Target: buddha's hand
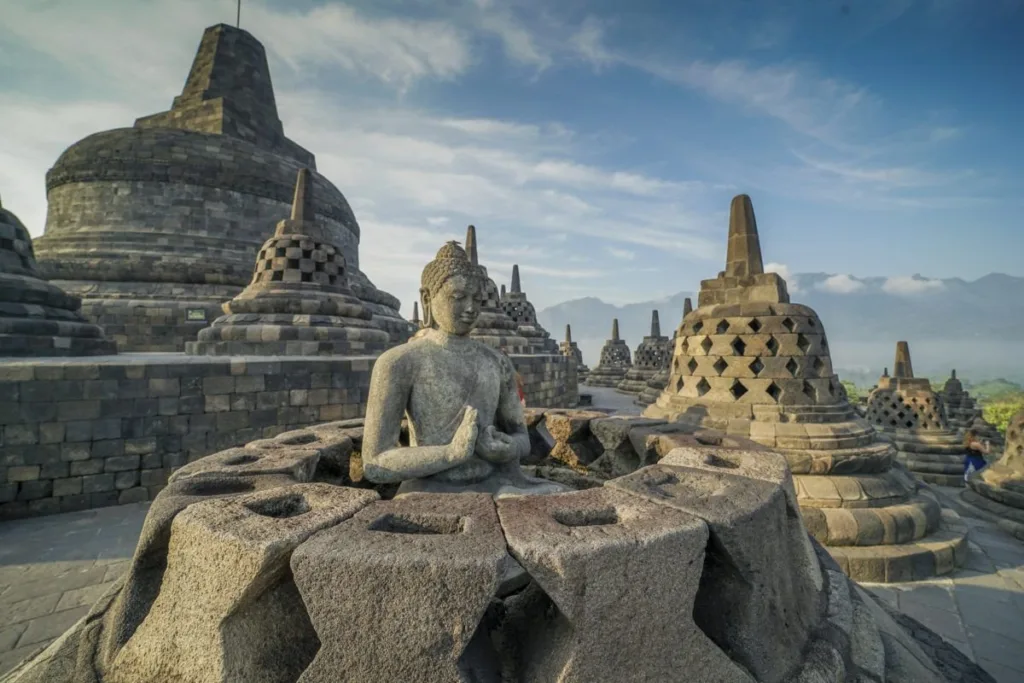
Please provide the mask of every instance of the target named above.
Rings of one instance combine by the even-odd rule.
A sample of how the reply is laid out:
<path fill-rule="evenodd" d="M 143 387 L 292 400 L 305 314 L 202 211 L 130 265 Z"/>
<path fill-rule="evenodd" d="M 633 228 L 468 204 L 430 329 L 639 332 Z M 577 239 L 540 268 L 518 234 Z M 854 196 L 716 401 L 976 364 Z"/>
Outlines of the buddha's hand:
<path fill-rule="evenodd" d="M 473 456 L 478 439 L 479 428 L 477 423 L 478 411 L 474 408 L 467 405 L 464 409 L 462 421 L 448 447 L 448 457 L 453 466 L 460 464 Z"/>
<path fill-rule="evenodd" d="M 485 460 L 497 464 L 508 463 L 517 457 L 516 447 L 512 437 L 498 430 L 492 424 L 479 434 L 476 445 L 476 455 Z"/>

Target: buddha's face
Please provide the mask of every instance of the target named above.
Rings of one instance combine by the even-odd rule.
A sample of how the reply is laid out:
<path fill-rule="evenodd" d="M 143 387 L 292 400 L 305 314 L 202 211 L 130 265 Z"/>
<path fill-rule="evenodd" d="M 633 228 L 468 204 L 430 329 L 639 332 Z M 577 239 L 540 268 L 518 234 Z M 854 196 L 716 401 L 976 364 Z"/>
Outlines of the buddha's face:
<path fill-rule="evenodd" d="M 432 293 L 426 291 L 422 292 L 424 309 L 429 308 L 432 321 L 442 332 L 463 337 L 468 334 L 476 320 L 479 313 L 479 284 L 477 279 L 461 275 L 456 275 L 447 279 L 437 291 Z"/>

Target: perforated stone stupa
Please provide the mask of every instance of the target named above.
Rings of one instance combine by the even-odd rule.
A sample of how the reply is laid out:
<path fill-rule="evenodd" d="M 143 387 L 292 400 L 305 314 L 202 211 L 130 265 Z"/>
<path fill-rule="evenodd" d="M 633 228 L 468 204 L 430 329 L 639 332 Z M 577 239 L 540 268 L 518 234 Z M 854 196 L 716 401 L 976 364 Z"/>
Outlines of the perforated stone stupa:
<path fill-rule="evenodd" d="M 27 229 L 15 215 L 0 204 L 0 357 L 93 356 L 117 353 L 116 344 L 105 337 L 100 327 L 86 321 L 79 311 L 80 299 L 41 278 L 34 255 L 32 241 Z"/>
<path fill-rule="evenodd" d="M 809 681 L 946 683 L 934 659 L 956 657 L 940 639 L 930 653 L 869 593 L 851 582 L 803 530 L 786 462 L 775 453 L 700 446 L 674 449 L 660 463 L 586 490 L 494 500 L 485 493 L 425 493 L 395 497 L 360 478 L 363 426 L 351 420 L 290 432 L 192 462 L 179 470 L 149 509 L 136 550 L 124 574 L 67 633 L 4 677 L 5 683 L 131 683 L 268 681 L 318 683 L 343 680 L 433 683 L 692 681 L 696 683 L 783 683 Z"/>
<path fill-rule="evenodd" d="M 896 344 L 896 357 L 892 375 L 880 377 L 877 388 L 868 396 L 866 419 L 877 429 L 891 438 L 898 450 L 897 457 L 905 467 L 926 482 L 949 486 L 963 486 L 963 466 L 964 450 L 961 436 L 948 425 L 940 396 L 933 391 L 928 379 L 914 377 L 908 342 L 901 341 Z"/>
<path fill-rule="evenodd" d="M 607 340 L 601 350 L 598 365 L 588 374 L 587 384 L 592 386 L 616 388 L 622 380 L 632 365 L 630 351 L 624 340 L 620 339 L 618 319 L 613 319 L 611 338 Z"/>
<path fill-rule="evenodd" d="M 472 225 L 467 227 L 466 250 L 473 265 L 477 267 L 481 278 L 482 298 L 479 316 L 470 334 L 474 338 L 508 354 L 531 354 L 531 348 L 527 339 L 518 333 L 518 324 L 507 315 L 501 304 L 498 288 L 494 281 L 489 277 L 487 270 L 479 261 L 476 228 Z"/>
<path fill-rule="evenodd" d="M 332 235 L 312 220 L 314 201 L 309 169 L 302 169 L 298 174 L 290 219 L 280 221 L 272 237 L 265 242 L 258 255 L 250 285 L 237 296 L 223 305 L 225 314 L 198 333 L 198 340 L 185 345 L 187 352 L 194 355 L 269 355 L 273 356 L 356 355 L 375 355 L 388 348 L 388 335 L 374 324 L 371 314 L 348 288 L 348 275 L 344 253 L 330 241 Z"/>
<path fill-rule="evenodd" d="M 46 175 L 48 210 L 44 236 L 35 240 L 42 276 L 83 299 L 82 313 L 102 326 L 123 351 L 179 351 L 218 315 L 221 304 L 239 293 L 249 282 L 252 264 L 263 241 L 290 206 L 296 172 L 309 167 L 316 198 L 310 215 L 345 257 L 351 288 L 397 344 L 410 336 L 412 327 L 398 314 L 399 300 L 376 289 L 359 268 L 360 227 L 344 195 L 326 178 L 316 172 L 314 155 L 286 137 L 278 113 L 265 50 L 257 39 L 244 30 L 221 24 L 205 30 L 183 90 L 168 111 L 138 119 L 133 127 L 95 133 L 67 148 Z"/>
<path fill-rule="evenodd" d="M 572 340 L 571 327 L 568 323 L 565 330 L 565 339 L 559 345 L 560 353 L 566 357 L 576 359 L 578 382 L 581 384 L 586 381 L 590 371 L 583 361 L 582 353 L 577 343 Z"/>
<path fill-rule="evenodd" d="M 559 352 L 558 345 L 551 337 L 549 332 L 542 327 L 538 321 L 535 308 L 522 291 L 518 264 L 514 264 L 513 269 L 510 289 L 506 292 L 503 285 L 500 297 L 500 305 L 503 310 L 517 325 L 517 333 L 527 339 L 531 352 L 543 354 L 554 354 Z"/>
<path fill-rule="evenodd" d="M 982 470 L 973 474 L 968 478 L 967 487 L 961 494 L 963 501 L 985 513 L 1004 529 L 1024 542 L 1024 410 L 1012 417 L 1007 427 L 1005 445 L 1002 456 Z"/>
<path fill-rule="evenodd" d="M 658 310 L 652 310 L 650 334 L 642 339 L 633 356 L 633 364 L 616 387 L 618 392 L 638 396 L 647 386 L 647 382 L 658 372 L 668 366 L 672 356 L 671 340 L 661 334 Z"/>
<path fill-rule="evenodd" d="M 670 377 L 671 363 L 679 333 L 685 323 L 685 318 L 693 311 L 691 298 L 687 297 L 684 300 L 682 320 L 674 331 L 668 345 L 667 357 L 663 366 L 648 379 L 644 388 L 637 398 L 636 403 L 645 406 L 650 405 L 656 401 L 667 385 Z"/>
<path fill-rule="evenodd" d="M 697 308 L 685 318 L 677 339 L 669 383 L 657 402 L 644 410 L 645 417 L 675 419 L 720 429 L 781 451 L 792 470 L 805 524 L 813 536 L 825 545 L 843 569 L 856 579 L 870 581 L 900 581 L 947 573 L 964 560 L 967 551 L 964 528 L 954 513 L 943 511 L 934 497 L 902 470 L 891 468 L 896 452 L 848 403 L 832 368 L 826 334 L 814 310 L 790 301 L 785 282 L 777 273 L 765 273 L 751 198 L 742 194 L 732 200 L 726 270 L 715 279 L 702 281 Z"/>

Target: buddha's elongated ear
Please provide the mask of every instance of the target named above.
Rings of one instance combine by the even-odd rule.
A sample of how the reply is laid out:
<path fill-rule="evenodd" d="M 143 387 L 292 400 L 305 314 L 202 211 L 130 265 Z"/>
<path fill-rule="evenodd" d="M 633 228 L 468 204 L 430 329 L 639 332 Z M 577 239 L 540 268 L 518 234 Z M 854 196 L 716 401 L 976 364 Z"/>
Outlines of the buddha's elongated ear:
<path fill-rule="evenodd" d="M 420 288 L 420 294 L 422 313 L 422 328 L 430 328 L 434 327 L 434 318 L 432 313 L 430 291 L 426 288 Z"/>

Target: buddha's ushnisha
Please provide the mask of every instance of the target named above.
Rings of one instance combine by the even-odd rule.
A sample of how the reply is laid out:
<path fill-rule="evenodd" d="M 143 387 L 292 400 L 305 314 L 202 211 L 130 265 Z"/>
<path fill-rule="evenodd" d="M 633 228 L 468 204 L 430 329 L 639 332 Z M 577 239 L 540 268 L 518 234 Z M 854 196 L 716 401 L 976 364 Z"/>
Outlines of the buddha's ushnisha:
<path fill-rule="evenodd" d="M 420 290 L 423 328 L 415 338 L 382 354 L 373 367 L 365 425 L 362 456 L 365 478 L 378 484 L 401 482 L 398 495 L 420 492 L 486 492 L 498 496 L 557 492 L 564 488 L 551 482 L 525 477 L 518 462 L 529 453 L 530 442 L 516 385 L 514 367 L 507 356 L 468 336 L 480 310 L 480 277 L 463 248 L 455 241 L 447 242 L 423 271 Z M 409 447 L 398 445 L 403 413 L 409 419 Z"/>

